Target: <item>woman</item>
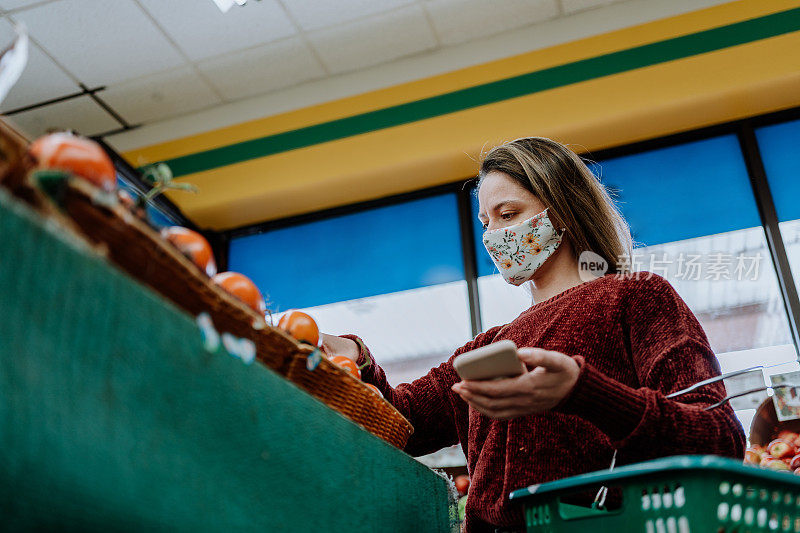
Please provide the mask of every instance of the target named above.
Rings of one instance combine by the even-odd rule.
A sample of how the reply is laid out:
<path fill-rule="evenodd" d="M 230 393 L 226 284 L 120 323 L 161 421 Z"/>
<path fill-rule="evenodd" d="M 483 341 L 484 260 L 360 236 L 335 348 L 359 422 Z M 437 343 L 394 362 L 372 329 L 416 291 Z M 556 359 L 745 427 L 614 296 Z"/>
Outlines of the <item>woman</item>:
<path fill-rule="evenodd" d="M 700 323 L 666 279 L 648 272 L 632 273 L 625 259 L 631 255 L 631 233 L 607 192 L 578 156 L 561 144 L 542 138 L 525 138 L 492 149 L 483 160 L 479 174 L 479 217 L 485 227 L 484 244 L 507 282 L 517 285 L 528 284 L 534 303 L 509 324 L 493 327 L 457 350 L 448 360 L 413 382 L 390 388 L 384 373 L 358 337 L 323 335 L 324 348 L 328 353 L 345 355 L 361 364 L 371 361 L 362 371 L 364 381 L 375 384 L 416 429 L 404 451 L 417 457 L 460 442 L 466 456 L 471 480 L 466 509 L 465 531 L 523 530 L 523 510 L 508 501 L 508 493 L 517 488 L 608 468 L 616 449 L 616 464 L 627 464 L 664 456 L 683 454 L 714 454 L 742 458 L 745 442 L 743 431 L 729 406 L 709 411 L 702 409 L 726 396 L 723 384 L 717 382 L 670 401 L 665 395 L 719 374 L 719 366 Z M 451 364 L 457 355 L 502 339 L 512 339 L 529 371 L 518 377 L 492 381 L 461 381 Z M 610 272 L 585 282 L 580 275 L 578 256 L 587 249 L 606 260 Z"/>

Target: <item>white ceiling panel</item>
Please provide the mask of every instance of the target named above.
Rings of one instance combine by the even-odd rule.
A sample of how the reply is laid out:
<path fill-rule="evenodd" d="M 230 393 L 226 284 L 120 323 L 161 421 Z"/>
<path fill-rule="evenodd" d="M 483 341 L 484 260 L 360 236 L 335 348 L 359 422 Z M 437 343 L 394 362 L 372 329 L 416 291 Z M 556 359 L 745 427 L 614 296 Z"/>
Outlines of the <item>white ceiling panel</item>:
<path fill-rule="evenodd" d="M 232 51 L 251 47 L 288 37 L 297 33 L 296 28 L 276 0 L 249 1 L 245 6 L 235 6 L 223 14 L 211 0 L 138 0 L 149 11 L 167 33 L 192 60 L 199 60 L 228 53 Z"/>
<path fill-rule="evenodd" d="M 620 0 L 560 0 L 564 11 L 567 14 L 596 7 L 610 4 Z"/>
<path fill-rule="evenodd" d="M 97 1 L 93 0 L 64 0 L 20 12 L 13 17 L 27 25 L 32 36 L 60 63 L 81 81 L 90 85 L 109 85 L 129 79 L 179 66 L 184 63 L 179 53 L 156 27 L 139 6 L 130 0 Z"/>
<path fill-rule="evenodd" d="M 315 78 L 323 76 L 325 72 L 306 44 L 299 38 L 291 38 L 286 40 L 230 54 L 226 56 L 198 63 L 198 67 L 226 99 L 232 100 L 264 93 L 293 85 Z"/>
<path fill-rule="evenodd" d="M 30 105 L 43 101 L 75 93 L 81 90 L 75 82 L 33 43 L 29 47 L 29 55 L 28 62 L 20 78 L 0 106 L 0 111 L 5 111 Z M 5 19 L 0 19 L 0 41 L 3 47 L 12 42 L 15 34 L 10 23 Z"/>
<path fill-rule="evenodd" d="M 48 0 L 6 0 L 0 0 L 0 9 L 7 10 L 22 8 L 35 4 L 43 3 Z M 50 0 L 49 1 L 56 1 L 58 0 Z"/>
<path fill-rule="evenodd" d="M 65 129 L 73 129 L 84 135 L 90 136 L 119 128 L 120 124 L 107 113 L 88 96 L 85 96 L 38 108 L 13 115 L 6 118 L 14 123 L 31 138 L 36 138 L 52 128 Z"/>
<path fill-rule="evenodd" d="M 431 28 L 422 9 L 417 5 L 416 5 L 308 34 L 309 39 L 330 71 L 336 73 L 363 68 L 435 48 L 437 44 Z"/>
<path fill-rule="evenodd" d="M 429 13 L 436 32 L 443 45 L 451 45 L 497 34 L 557 17 L 559 10 L 556 0 L 505 0 L 501 6 L 481 0 L 428 0 L 423 3 Z"/>
<path fill-rule="evenodd" d="M 101 98 L 130 123 L 138 124 L 160 120 L 221 103 L 222 101 L 201 77 L 189 66 L 141 78 L 112 86 L 98 94 Z"/>
<path fill-rule="evenodd" d="M 398 8 L 412 3 L 416 0 L 282 0 L 284 5 L 304 31 L 309 31 L 335 25 Z"/>

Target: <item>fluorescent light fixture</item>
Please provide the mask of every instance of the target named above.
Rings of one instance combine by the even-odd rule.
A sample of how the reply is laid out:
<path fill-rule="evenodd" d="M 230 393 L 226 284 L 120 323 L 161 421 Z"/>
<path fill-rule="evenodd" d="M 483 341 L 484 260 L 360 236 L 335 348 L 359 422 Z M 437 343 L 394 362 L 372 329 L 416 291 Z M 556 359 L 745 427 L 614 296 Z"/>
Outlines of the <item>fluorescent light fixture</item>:
<path fill-rule="evenodd" d="M 247 0 L 212 0 L 222 12 L 225 13 L 234 5 L 243 6 L 246 4 Z"/>
<path fill-rule="evenodd" d="M 217 6 L 222 12 L 222 13 L 226 13 L 234 4 L 234 0 L 213 0 L 214 2 Z"/>

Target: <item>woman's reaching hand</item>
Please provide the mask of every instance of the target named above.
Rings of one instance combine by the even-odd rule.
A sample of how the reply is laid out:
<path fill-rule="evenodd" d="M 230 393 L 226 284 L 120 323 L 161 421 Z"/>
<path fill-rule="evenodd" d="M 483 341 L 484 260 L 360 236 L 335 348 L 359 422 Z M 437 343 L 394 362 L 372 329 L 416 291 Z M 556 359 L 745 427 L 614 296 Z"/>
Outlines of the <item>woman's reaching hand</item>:
<path fill-rule="evenodd" d="M 520 348 L 518 352 L 519 358 L 532 370 L 519 376 L 493 381 L 482 381 L 464 380 L 452 386 L 452 390 L 457 393 L 466 401 L 481 413 L 492 418 L 507 419 L 544 412 L 554 407 L 571 392 L 577 381 L 580 369 L 578 363 L 572 358 L 560 352 L 534 348 Z"/>
<path fill-rule="evenodd" d="M 356 362 L 359 356 L 360 352 L 358 344 L 354 341 L 349 339 L 323 333 L 320 333 L 322 344 L 321 348 L 328 357 L 340 356 L 344 356 L 353 361 Z"/>

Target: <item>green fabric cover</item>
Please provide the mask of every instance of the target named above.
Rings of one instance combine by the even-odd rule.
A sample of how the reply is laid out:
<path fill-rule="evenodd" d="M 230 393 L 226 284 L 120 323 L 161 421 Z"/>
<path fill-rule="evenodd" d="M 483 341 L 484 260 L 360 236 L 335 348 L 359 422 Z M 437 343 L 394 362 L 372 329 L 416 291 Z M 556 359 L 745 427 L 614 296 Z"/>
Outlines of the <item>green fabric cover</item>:
<path fill-rule="evenodd" d="M 260 364 L 247 365 L 223 351 L 207 353 L 194 319 L 113 267 L 77 240 L 37 216 L 0 190 L 0 510 L 4 530 L 55 529 L 110 531 L 157 529 L 204 531 L 245 530 L 284 531 L 447 531 L 451 529 L 447 482 L 424 465 L 368 433 Z"/>

